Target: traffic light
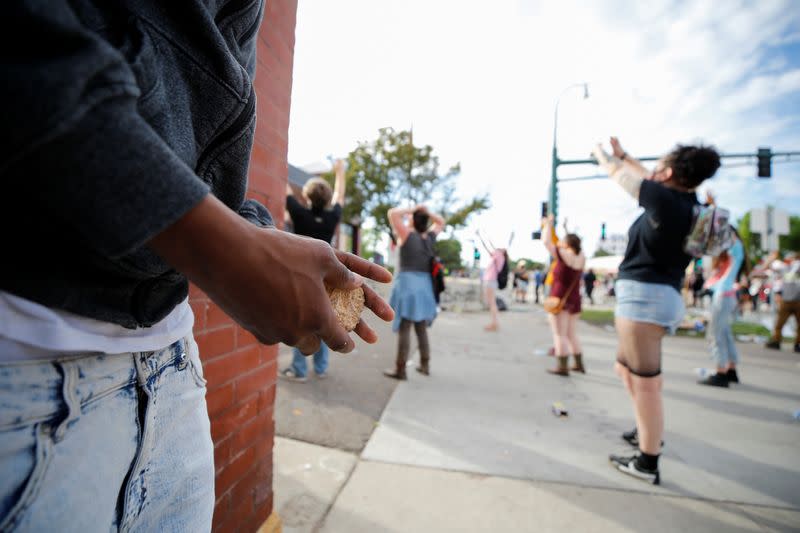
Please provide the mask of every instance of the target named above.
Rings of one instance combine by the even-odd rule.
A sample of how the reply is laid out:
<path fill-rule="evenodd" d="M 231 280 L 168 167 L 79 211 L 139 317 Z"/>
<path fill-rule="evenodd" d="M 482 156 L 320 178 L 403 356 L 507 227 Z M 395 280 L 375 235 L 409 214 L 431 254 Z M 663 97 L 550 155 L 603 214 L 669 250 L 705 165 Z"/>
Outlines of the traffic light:
<path fill-rule="evenodd" d="M 606 240 L 606 225 L 605 223 L 601 223 L 601 240 L 604 241 Z"/>
<path fill-rule="evenodd" d="M 758 156 L 758 171 L 757 176 L 760 178 L 766 178 L 771 177 L 771 148 L 759 148 L 757 158 Z"/>
<path fill-rule="evenodd" d="M 474 249 L 474 258 L 476 261 L 480 260 L 481 255 L 479 250 L 476 246 Z"/>

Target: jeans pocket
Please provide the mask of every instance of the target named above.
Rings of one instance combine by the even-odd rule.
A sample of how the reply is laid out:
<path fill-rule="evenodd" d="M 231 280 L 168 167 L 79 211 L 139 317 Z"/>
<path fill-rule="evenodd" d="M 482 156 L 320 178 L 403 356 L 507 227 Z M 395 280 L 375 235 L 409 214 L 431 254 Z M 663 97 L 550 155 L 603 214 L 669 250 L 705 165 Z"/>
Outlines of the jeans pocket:
<path fill-rule="evenodd" d="M 0 531 L 12 531 L 17 527 L 25 512 L 35 500 L 49 466 L 53 453 L 52 427 L 46 423 L 39 423 L 34 425 L 0 432 L 0 479 Z"/>
<path fill-rule="evenodd" d="M 189 368 L 197 386 L 203 388 L 207 385 L 207 381 L 204 377 L 202 366 L 202 363 L 199 357 L 199 350 L 197 344 L 191 336 L 187 339 L 186 346 L 189 363 Z"/>

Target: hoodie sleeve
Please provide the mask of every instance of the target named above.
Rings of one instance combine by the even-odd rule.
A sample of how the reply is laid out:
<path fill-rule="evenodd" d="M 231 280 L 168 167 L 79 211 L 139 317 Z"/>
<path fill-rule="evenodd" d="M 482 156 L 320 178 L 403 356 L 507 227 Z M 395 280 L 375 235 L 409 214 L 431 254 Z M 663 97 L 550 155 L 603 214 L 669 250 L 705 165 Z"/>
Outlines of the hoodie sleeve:
<path fill-rule="evenodd" d="M 137 102 L 140 92 L 135 75 L 119 51 L 84 27 L 68 3 L 29 0 L 8 3 L 0 26 L 4 35 L 26 35 L 25 41 L 0 47 L 0 111 L 5 119 L 0 134 L 0 181 L 6 194 L 21 193 L 20 210 L 34 204 L 60 232 L 80 241 L 96 252 L 109 257 L 121 256 L 139 247 L 197 205 L 209 191 L 208 186 L 179 158 L 138 113 Z"/>

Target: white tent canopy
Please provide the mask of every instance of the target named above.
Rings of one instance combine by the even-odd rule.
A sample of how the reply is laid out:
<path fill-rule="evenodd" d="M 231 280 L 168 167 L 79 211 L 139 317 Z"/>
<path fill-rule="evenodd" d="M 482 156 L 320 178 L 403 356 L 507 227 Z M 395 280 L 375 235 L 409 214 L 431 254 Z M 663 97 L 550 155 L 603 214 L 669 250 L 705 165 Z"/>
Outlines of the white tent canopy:
<path fill-rule="evenodd" d="M 609 273 L 616 274 L 618 270 L 619 266 L 623 259 L 623 255 L 612 255 L 614 256 L 594 257 L 588 259 L 584 270 L 592 269 L 596 273 L 601 273 L 605 274 Z"/>

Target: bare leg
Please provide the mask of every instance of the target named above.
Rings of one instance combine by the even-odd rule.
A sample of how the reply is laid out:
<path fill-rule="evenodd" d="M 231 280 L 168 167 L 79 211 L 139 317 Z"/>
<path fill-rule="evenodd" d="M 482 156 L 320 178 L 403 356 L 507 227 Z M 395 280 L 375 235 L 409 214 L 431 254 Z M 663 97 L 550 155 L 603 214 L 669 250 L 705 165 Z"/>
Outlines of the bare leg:
<path fill-rule="evenodd" d="M 569 375 L 568 363 L 569 349 L 569 342 L 567 337 L 568 321 L 568 316 L 566 312 L 562 312 L 556 315 L 548 314 L 548 320 L 550 324 L 554 342 L 554 351 L 556 358 L 557 366 L 553 369 L 548 370 L 550 373 L 563 376 Z"/>
<path fill-rule="evenodd" d="M 567 336 L 572 354 L 582 354 L 582 347 L 577 335 L 577 326 L 580 316 L 581 315 L 578 313 L 568 315 L 567 324 Z"/>
<path fill-rule="evenodd" d="M 624 360 L 633 372 L 618 364 L 618 370 L 631 394 L 635 410 L 641 451 L 653 455 L 659 455 L 664 427 L 663 402 L 661 393 L 663 382 L 660 372 L 661 341 L 665 333 L 664 328 L 658 325 L 633 321 L 626 319 L 618 318 L 616 322 L 619 334 L 621 349 Z"/>
<path fill-rule="evenodd" d="M 556 315 L 552 314 L 548 314 L 548 323 L 550 324 L 554 347 L 554 354 L 557 356 L 565 356 L 569 355 L 569 345 L 566 333 L 567 327 L 564 318 L 565 313 L 562 312 Z"/>
<path fill-rule="evenodd" d="M 494 288 L 490 287 L 485 287 L 485 296 L 488 302 L 490 313 L 490 323 L 484 328 L 488 331 L 494 331 L 498 329 L 498 311 L 495 296 L 495 292 Z"/>
<path fill-rule="evenodd" d="M 639 376 L 631 375 L 632 385 L 636 393 L 634 400 L 636 411 L 640 450 L 651 455 L 656 455 L 660 454 L 664 428 L 664 420 L 662 394 L 663 376 L 649 377 L 645 378 Z"/>

